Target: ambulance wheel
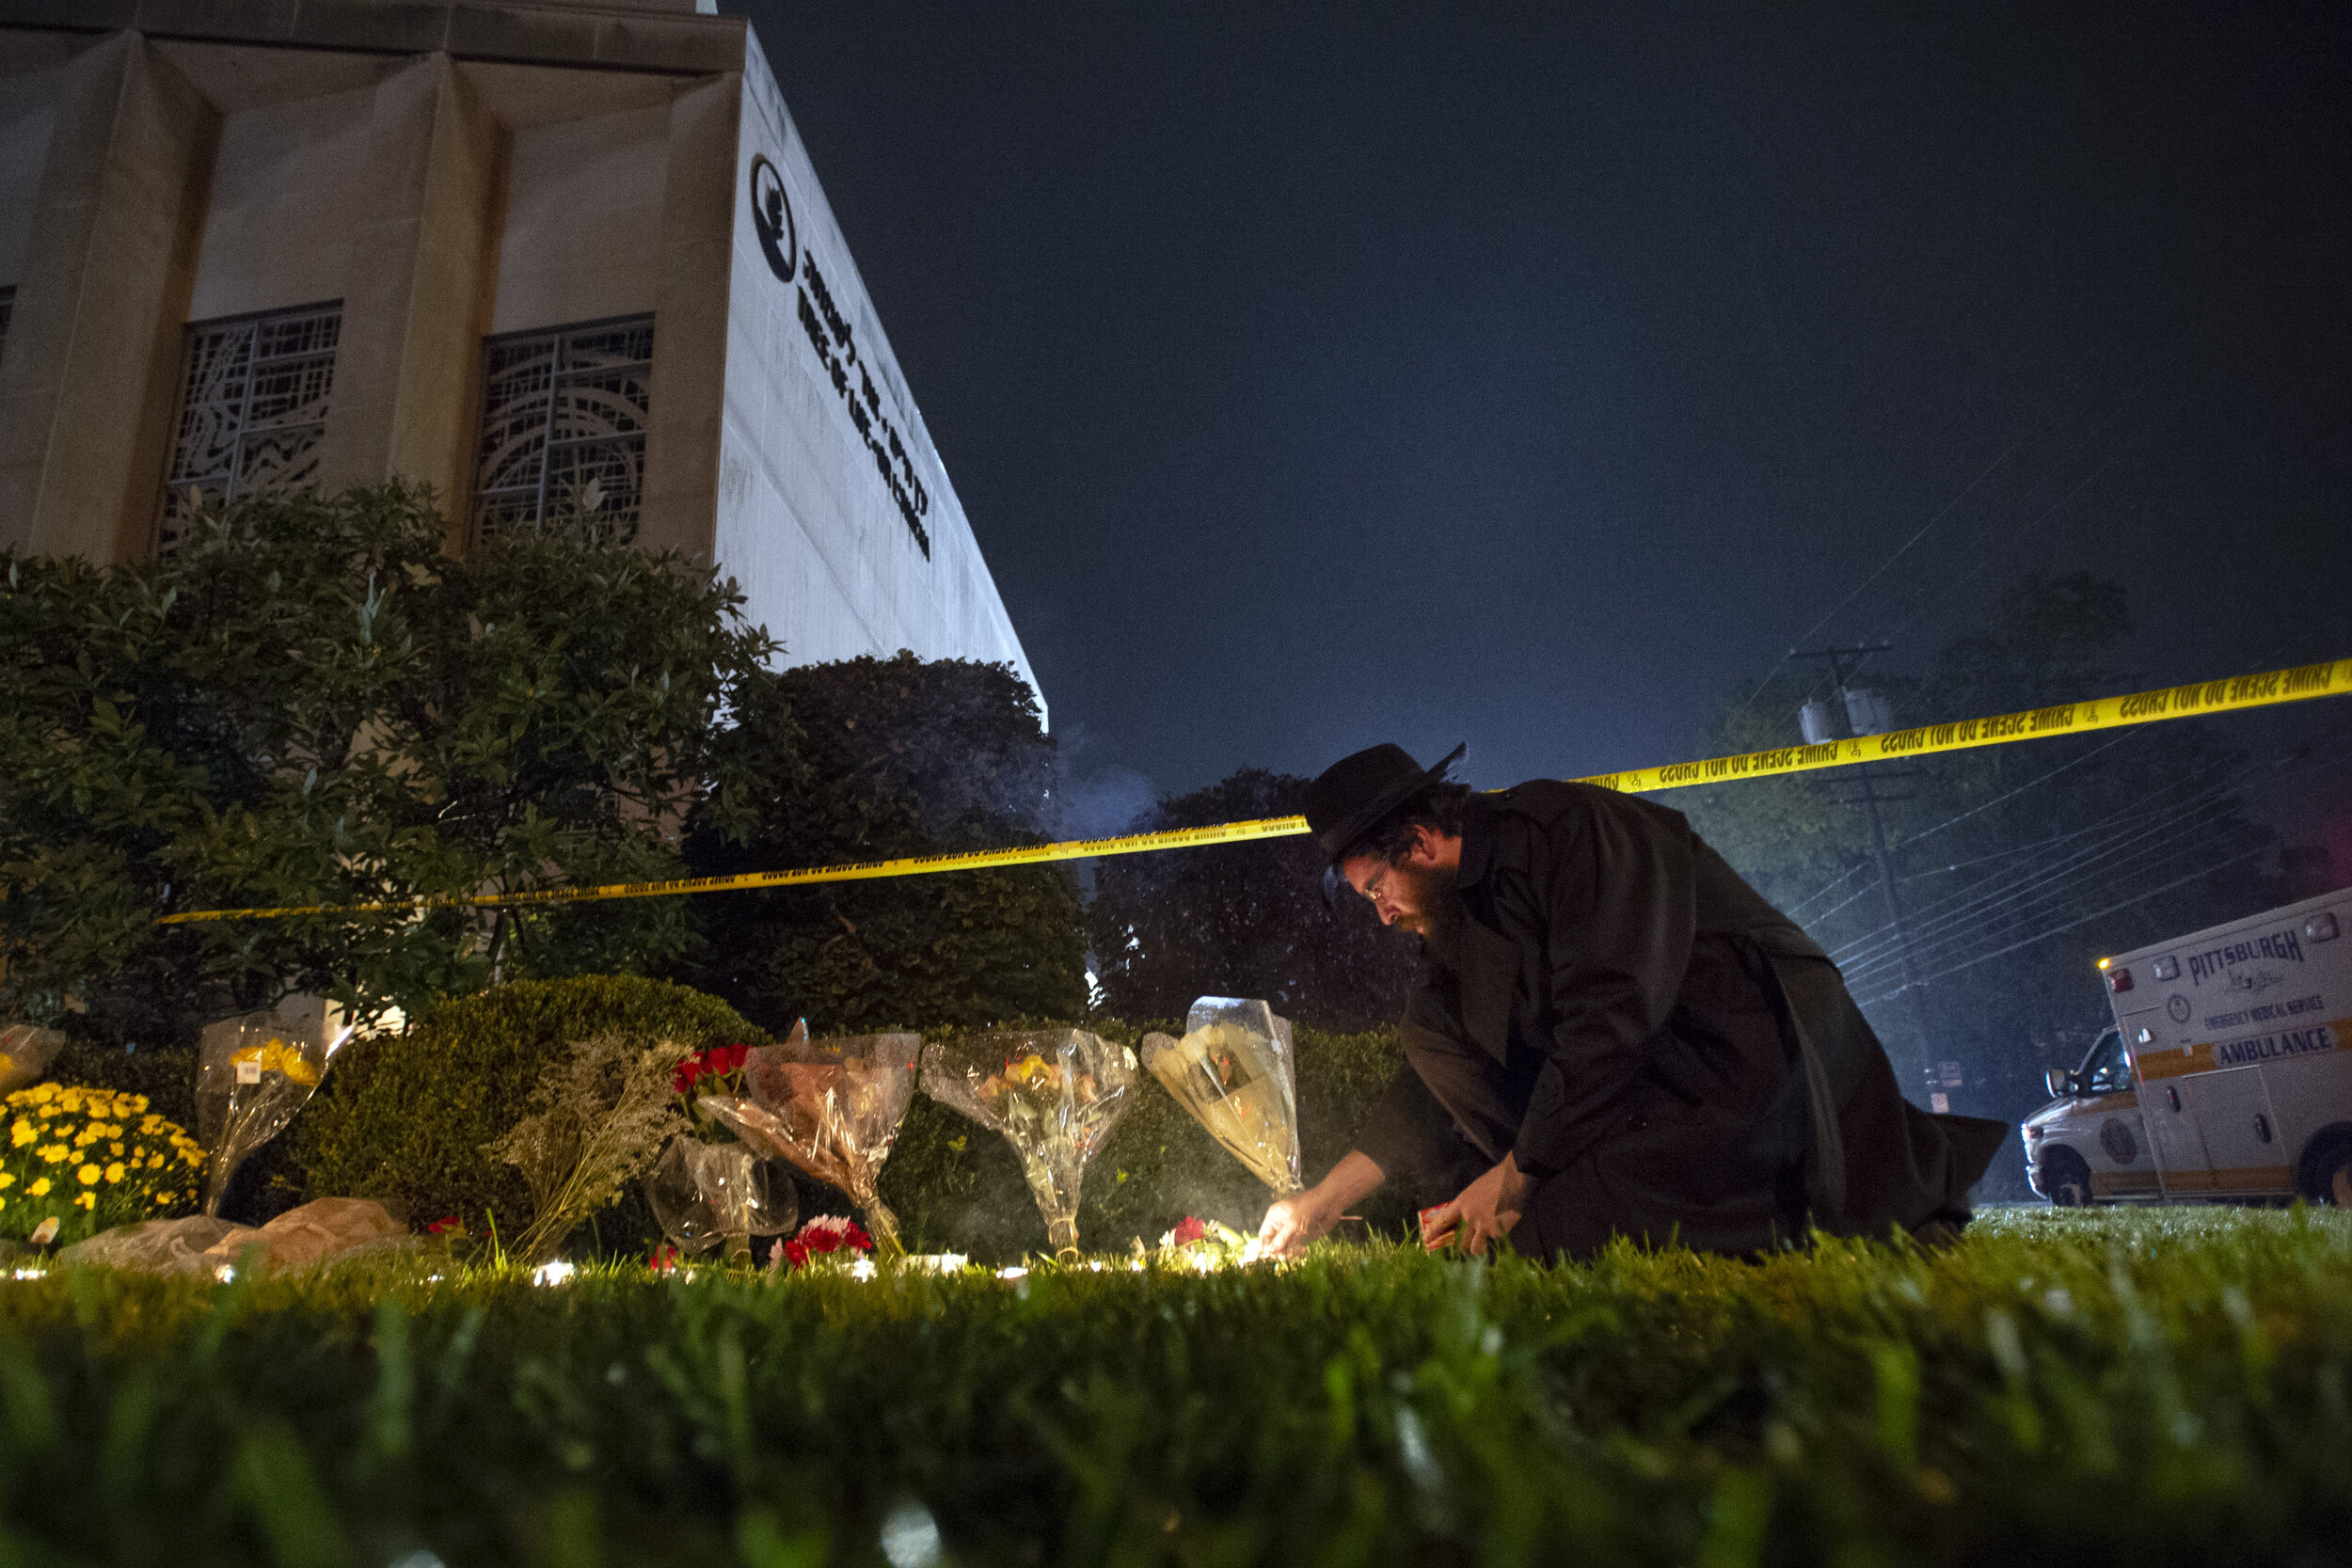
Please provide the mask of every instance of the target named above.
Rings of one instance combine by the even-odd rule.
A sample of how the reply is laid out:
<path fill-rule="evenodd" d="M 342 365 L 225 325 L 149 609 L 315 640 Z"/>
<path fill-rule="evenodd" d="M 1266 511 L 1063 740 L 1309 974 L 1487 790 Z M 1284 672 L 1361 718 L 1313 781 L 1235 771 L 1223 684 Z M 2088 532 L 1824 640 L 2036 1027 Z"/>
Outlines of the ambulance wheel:
<path fill-rule="evenodd" d="M 2304 1196 L 2314 1203 L 2328 1203 L 2340 1208 L 2352 1209 L 2352 1130 L 2331 1129 L 2316 1137 L 2302 1161 L 2298 1186 Z"/>
<path fill-rule="evenodd" d="M 2043 1158 L 2040 1174 L 2042 1190 L 2053 1205 L 2058 1207 L 2085 1207 L 2091 1202 L 2090 1176 L 2086 1162 L 2073 1150 L 2061 1148 L 2050 1150 Z"/>

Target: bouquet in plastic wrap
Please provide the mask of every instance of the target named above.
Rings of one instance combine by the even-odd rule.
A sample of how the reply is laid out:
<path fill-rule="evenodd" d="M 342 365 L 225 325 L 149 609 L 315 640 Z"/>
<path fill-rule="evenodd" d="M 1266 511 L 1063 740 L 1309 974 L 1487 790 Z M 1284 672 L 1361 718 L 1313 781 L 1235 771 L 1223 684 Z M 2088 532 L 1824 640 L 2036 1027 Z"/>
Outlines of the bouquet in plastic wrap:
<path fill-rule="evenodd" d="M 0 1094 L 9 1093 L 34 1082 L 46 1071 L 64 1045 L 66 1037 L 59 1031 L 21 1022 L 0 1027 Z"/>
<path fill-rule="evenodd" d="M 1301 1190 L 1294 1063 L 1288 1021 L 1276 1018 L 1266 1001 L 1202 996 L 1192 1006 L 1182 1039 L 1156 1033 L 1145 1036 L 1140 1053 L 1143 1063 L 1170 1093 L 1218 1142 L 1279 1197 Z"/>
<path fill-rule="evenodd" d="M 288 998 L 275 1012 L 257 1012 L 214 1023 L 202 1030 L 196 1091 L 199 1139 L 212 1159 L 203 1213 L 215 1217 L 235 1170 L 254 1150 L 282 1130 L 317 1089 L 331 1055 L 349 1036 L 348 1028 L 330 1028 L 320 998 Z"/>
<path fill-rule="evenodd" d="M 724 1243 L 728 1263 L 751 1263 L 751 1235 L 790 1232 L 798 1217 L 796 1197 L 789 1182 L 771 1182 L 765 1159 L 746 1142 L 713 1143 L 687 1135 L 671 1138 L 645 1181 L 647 1199 L 667 1238 L 683 1255 L 691 1256 Z"/>
<path fill-rule="evenodd" d="M 701 1096 L 697 1108 L 732 1130 L 754 1150 L 783 1159 L 846 1193 L 862 1212 L 878 1250 L 888 1258 L 903 1253 L 895 1219 L 877 1193 L 878 1179 L 912 1099 L 919 1035 L 909 1033 L 808 1039 L 804 1022 L 784 1042 L 750 1051 L 743 1068 L 746 1094 Z"/>
<path fill-rule="evenodd" d="M 1004 1135 L 1015 1149 L 1044 1219 L 1051 1243 L 1059 1256 L 1075 1256 L 1081 1178 L 1087 1162 L 1098 1151 L 1132 1100 L 1136 1060 L 1132 1050 L 1084 1031 L 1063 1028 L 1030 1032 L 995 1031 L 934 1043 L 925 1049 L 921 1083 L 926 1093 Z"/>

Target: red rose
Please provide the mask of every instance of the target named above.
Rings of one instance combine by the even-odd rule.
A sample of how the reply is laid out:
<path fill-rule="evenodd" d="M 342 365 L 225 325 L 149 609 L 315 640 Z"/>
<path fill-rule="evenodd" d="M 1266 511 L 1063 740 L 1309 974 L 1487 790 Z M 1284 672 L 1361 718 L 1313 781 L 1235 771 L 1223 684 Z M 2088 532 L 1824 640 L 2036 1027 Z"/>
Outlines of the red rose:
<path fill-rule="evenodd" d="M 1187 1216 L 1175 1227 L 1172 1235 L 1176 1244 L 1183 1245 L 1200 1241 L 1206 1236 L 1206 1227 L 1203 1222 L 1197 1217 Z"/>

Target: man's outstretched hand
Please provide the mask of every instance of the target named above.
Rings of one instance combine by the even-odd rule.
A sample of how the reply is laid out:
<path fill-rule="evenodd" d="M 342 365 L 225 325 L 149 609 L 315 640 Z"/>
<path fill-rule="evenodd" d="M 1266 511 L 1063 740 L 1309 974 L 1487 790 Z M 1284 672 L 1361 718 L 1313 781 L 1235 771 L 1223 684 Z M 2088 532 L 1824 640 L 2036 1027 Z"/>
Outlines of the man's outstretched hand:
<path fill-rule="evenodd" d="M 1433 1251 L 1455 1240 L 1471 1255 L 1483 1255 L 1489 1242 L 1507 1242 L 1508 1231 L 1521 1219 L 1532 1180 L 1518 1170 L 1514 1154 L 1506 1154 L 1503 1160 L 1465 1188 L 1455 1198 L 1424 1211 L 1422 1217 L 1423 1244 Z"/>
<path fill-rule="evenodd" d="M 1276 1199 L 1266 1211 L 1259 1237 L 1262 1252 L 1278 1257 L 1296 1257 L 1314 1241 L 1327 1234 L 1353 1205 L 1381 1185 L 1385 1178 L 1378 1165 L 1360 1151 L 1350 1150 L 1320 1183 L 1302 1192 Z"/>
<path fill-rule="evenodd" d="M 1311 1190 L 1277 1199 L 1269 1206 L 1263 1221 L 1259 1239 L 1263 1252 L 1282 1257 L 1296 1257 L 1308 1244 L 1328 1231 L 1334 1220 L 1323 1215 Z"/>

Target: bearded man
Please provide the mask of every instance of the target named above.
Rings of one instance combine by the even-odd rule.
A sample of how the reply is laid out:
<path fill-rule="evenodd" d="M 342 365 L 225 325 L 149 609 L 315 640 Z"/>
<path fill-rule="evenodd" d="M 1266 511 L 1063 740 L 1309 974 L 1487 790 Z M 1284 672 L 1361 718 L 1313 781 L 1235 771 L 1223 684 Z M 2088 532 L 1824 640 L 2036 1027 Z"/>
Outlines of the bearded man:
<path fill-rule="evenodd" d="M 1426 968 L 1399 1025 L 1407 1065 L 1345 1156 L 1317 1186 L 1270 1207 L 1260 1238 L 1268 1249 L 1295 1254 L 1384 1180 L 1458 1193 L 1422 1214 L 1425 1243 L 1457 1240 L 1474 1254 L 1498 1242 L 1534 1257 L 1586 1256 L 1617 1236 L 1742 1256 L 1801 1242 L 1811 1231 L 1946 1240 L 1968 1220 L 1968 1194 L 2008 1133 L 2007 1124 L 1923 1113 L 1902 1098 L 1884 1051 L 1822 950 L 1744 882 L 1674 811 L 1613 790 L 1546 780 L 1480 795 L 1444 777 L 1464 748 L 1425 771 L 1399 746 L 1380 745 L 1341 760 L 1310 785 L 1306 815 L 1330 869 L 1390 923 L 1422 936 Z"/>

